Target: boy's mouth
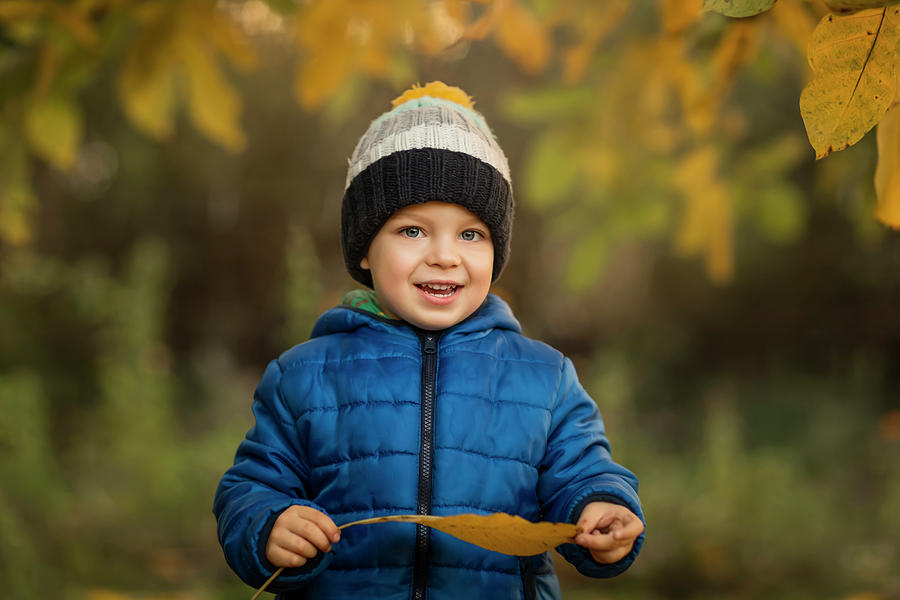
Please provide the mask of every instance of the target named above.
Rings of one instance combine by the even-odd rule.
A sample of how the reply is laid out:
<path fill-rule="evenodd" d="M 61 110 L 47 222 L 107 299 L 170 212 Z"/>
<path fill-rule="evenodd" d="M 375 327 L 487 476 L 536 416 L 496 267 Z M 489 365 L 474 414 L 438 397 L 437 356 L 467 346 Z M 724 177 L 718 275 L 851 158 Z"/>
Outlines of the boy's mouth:
<path fill-rule="evenodd" d="M 456 284 L 428 283 L 424 283 L 420 284 L 415 284 L 418 288 L 427 294 L 440 298 L 444 298 L 452 296 L 460 286 Z"/>

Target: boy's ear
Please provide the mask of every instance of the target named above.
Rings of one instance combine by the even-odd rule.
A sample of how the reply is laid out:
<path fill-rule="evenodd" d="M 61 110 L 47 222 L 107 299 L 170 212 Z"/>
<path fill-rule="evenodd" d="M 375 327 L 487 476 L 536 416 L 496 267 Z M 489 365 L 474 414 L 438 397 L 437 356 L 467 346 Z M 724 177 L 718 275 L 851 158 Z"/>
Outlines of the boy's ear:
<path fill-rule="evenodd" d="M 367 258 L 368 257 L 363 257 L 360 262 L 360 267 L 365 270 L 370 270 L 369 264 Z"/>

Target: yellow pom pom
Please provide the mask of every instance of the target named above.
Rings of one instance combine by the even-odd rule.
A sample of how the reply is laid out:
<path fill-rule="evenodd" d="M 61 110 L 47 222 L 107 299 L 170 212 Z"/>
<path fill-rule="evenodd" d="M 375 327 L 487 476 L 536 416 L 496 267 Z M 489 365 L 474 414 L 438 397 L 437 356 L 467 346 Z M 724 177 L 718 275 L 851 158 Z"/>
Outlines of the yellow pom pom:
<path fill-rule="evenodd" d="M 458 87 L 453 86 L 449 86 L 440 81 L 434 81 L 422 86 L 417 84 L 392 101 L 392 107 L 394 108 L 408 101 L 426 96 L 448 100 L 456 103 L 466 108 L 474 110 L 474 102 L 471 97 Z"/>

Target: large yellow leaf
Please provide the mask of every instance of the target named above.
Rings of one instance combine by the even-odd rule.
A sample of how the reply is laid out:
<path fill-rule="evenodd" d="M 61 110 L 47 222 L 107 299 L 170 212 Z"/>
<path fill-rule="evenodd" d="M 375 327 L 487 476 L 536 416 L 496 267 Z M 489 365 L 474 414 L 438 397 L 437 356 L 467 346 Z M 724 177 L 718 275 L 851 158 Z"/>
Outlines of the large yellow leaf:
<path fill-rule="evenodd" d="M 878 161 L 874 181 L 877 198 L 877 202 L 874 215 L 881 223 L 900 230 L 900 106 L 894 105 L 885 115 L 878 124 L 877 133 Z"/>
<path fill-rule="evenodd" d="M 341 529 L 353 526 L 389 522 L 405 522 L 425 525 L 486 549 L 510 555 L 527 556 L 539 554 L 562 544 L 572 542 L 581 529 L 570 523 L 530 522 L 521 517 L 502 513 L 495 513 L 487 515 L 465 514 L 450 516 L 416 515 L 398 515 L 372 518 L 341 525 Z"/>
<path fill-rule="evenodd" d="M 573 542 L 576 535 L 582 532 L 581 528 L 569 523 L 531 522 L 520 517 L 503 513 L 495 513 L 487 515 L 464 514 L 443 517 L 430 515 L 398 515 L 370 518 L 341 525 L 339 529 L 362 525 L 390 522 L 405 522 L 425 525 L 486 549 L 506 554 L 521 556 L 529 556 L 539 554 L 562 544 Z M 256 592 L 250 600 L 255 600 L 285 568 L 279 568 L 273 574 Z"/>
<path fill-rule="evenodd" d="M 83 133 L 82 115 L 78 106 L 72 99 L 58 95 L 48 95 L 31 101 L 26 104 L 24 119 L 25 135 L 29 146 L 35 153 L 58 169 L 66 170 L 74 165 L 81 142 Z"/>
<path fill-rule="evenodd" d="M 801 94 L 800 107 L 809 140 L 815 150 L 817 159 L 825 157 L 833 151 L 841 150 L 857 142 L 882 118 L 894 97 L 896 85 L 895 71 L 896 51 L 900 21 L 900 8 L 869 10 L 846 16 L 827 15 L 818 23 L 809 48 L 809 61 L 815 75 Z"/>

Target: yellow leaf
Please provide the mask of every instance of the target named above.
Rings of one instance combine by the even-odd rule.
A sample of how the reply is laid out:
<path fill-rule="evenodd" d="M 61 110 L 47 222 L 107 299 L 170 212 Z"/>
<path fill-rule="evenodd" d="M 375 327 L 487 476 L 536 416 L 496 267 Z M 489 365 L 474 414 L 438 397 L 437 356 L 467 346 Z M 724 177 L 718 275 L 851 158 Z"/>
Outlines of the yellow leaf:
<path fill-rule="evenodd" d="M 662 26 L 664 31 L 671 34 L 681 32 L 696 22 L 699 21 L 702 15 L 702 0 L 659 0 L 659 10 L 661 14 Z"/>
<path fill-rule="evenodd" d="M 47 13 L 53 7 L 50 2 L 38 0 L 7 0 L 0 5 L 0 20 L 5 21 L 14 21 L 34 19 Z"/>
<path fill-rule="evenodd" d="M 416 37 L 419 46 L 426 55 L 433 56 L 446 49 L 462 39 L 465 33 L 469 15 L 469 5 L 461 0 L 438 0 L 428 4 L 427 9 L 418 11 L 411 16 Z"/>
<path fill-rule="evenodd" d="M 581 36 L 581 42 L 567 49 L 563 58 L 564 65 L 563 82 L 569 84 L 574 84 L 581 79 L 597 46 L 621 21 L 628 13 L 630 7 L 628 0 L 606 0 L 605 2 L 591 5 L 591 9 L 577 16 L 574 24 Z"/>
<path fill-rule="evenodd" d="M 721 37 L 712 57 L 713 66 L 715 71 L 717 80 L 716 93 L 724 94 L 740 67 L 754 59 L 757 50 L 758 30 L 757 21 L 749 20 L 741 20 L 733 23 Z"/>
<path fill-rule="evenodd" d="M 15 246 L 27 243 L 31 237 L 29 214 L 34 203 L 34 196 L 30 187 L 28 171 L 28 158 L 23 145 L 18 140 L 4 140 L 0 137 L 0 151 L 4 159 L 0 162 L 0 240 Z"/>
<path fill-rule="evenodd" d="M 520 517 L 502 513 L 495 513 L 488 515 L 467 514 L 443 517 L 430 515 L 399 515 L 371 518 L 340 525 L 339 530 L 353 526 L 389 522 L 405 522 L 425 525 L 486 549 L 516 556 L 528 556 L 542 553 L 564 543 L 573 542 L 576 535 L 582 532 L 581 528 L 568 523 L 530 522 Z M 276 570 L 250 599 L 256 600 L 260 595 L 283 571 L 283 567 Z"/>
<path fill-rule="evenodd" d="M 295 79 L 295 94 L 302 107 L 309 109 L 318 107 L 324 100 L 338 91 L 351 75 L 353 56 L 347 43 L 336 43 L 329 52 L 317 54 L 304 61 L 299 67 Z"/>
<path fill-rule="evenodd" d="M 497 42 L 505 54 L 514 61 L 526 72 L 535 74 L 541 71 L 546 65 L 549 59 L 550 51 L 550 41 L 548 33 L 544 27 L 531 12 L 526 9 L 516 0 L 507 0 L 504 11 L 497 24 L 496 33 Z"/>
<path fill-rule="evenodd" d="M 720 95 L 712 93 L 704 81 L 700 71 L 700 67 L 680 54 L 672 59 L 671 65 L 672 69 L 671 75 L 675 81 L 686 120 L 690 130 L 699 136 L 703 136 L 710 133 L 713 129 L 718 111 L 718 102 L 722 99 Z"/>
<path fill-rule="evenodd" d="M 390 522 L 405 522 L 425 525 L 486 549 L 505 554 L 520 556 L 529 556 L 539 554 L 565 543 L 571 543 L 581 529 L 571 523 L 531 522 L 520 517 L 503 513 L 494 513 L 487 515 L 465 514 L 444 517 L 429 515 L 398 515 L 372 518 L 341 525 L 341 529 L 357 525 Z"/>
<path fill-rule="evenodd" d="M 52 39 L 49 39 L 41 45 L 38 56 L 38 65 L 34 88 L 34 96 L 39 98 L 44 96 L 50 88 L 52 83 L 56 76 L 63 61 L 63 52 L 59 45 Z"/>
<path fill-rule="evenodd" d="M 348 15 L 357 14 L 341 0 L 330 0 L 311 3 L 299 11 L 295 23 L 297 43 L 303 57 L 297 67 L 294 84 L 295 95 L 301 106 L 307 109 L 316 108 L 327 98 L 336 93 L 351 76 L 356 67 L 354 47 L 357 42 L 349 38 L 351 28 L 358 40 L 364 40 L 372 25 L 357 15 L 354 19 L 352 28 Z"/>
<path fill-rule="evenodd" d="M 463 36 L 466 39 L 478 41 L 486 38 L 496 27 L 506 9 L 507 4 L 513 0 L 495 0 L 487 6 L 484 12 L 475 22 L 468 25 Z"/>
<path fill-rule="evenodd" d="M 706 262 L 707 275 L 716 283 L 725 283 L 733 277 L 733 230 L 732 202 L 727 189 L 718 178 L 718 158 L 715 146 L 708 146 L 692 152 L 681 164 L 674 180 L 675 185 L 685 198 L 686 206 L 681 226 L 676 236 L 676 248 L 685 255 L 704 255 Z"/>
<path fill-rule="evenodd" d="M 117 93 L 125 113 L 134 126 L 158 141 L 166 140 L 173 132 L 176 101 L 176 92 L 175 85 L 176 69 L 171 42 L 171 24 L 162 18 L 159 22 L 149 25 L 138 39 L 127 52 L 119 71 L 116 83 Z"/>
<path fill-rule="evenodd" d="M 256 66 L 258 59 L 256 51 L 247 37 L 234 22 L 228 17 L 214 4 L 198 4 L 193 4 L 192 20 L 198 24 L 202 31 L 208 32 L 210 39 L 228 58 L 232 65 L 244 70 L 248 70 Z"/>
<path fill-rule="evenodd" d="M 199 131 L 215 142 L 234 152 L 242 150 L 245 145 L 245 138 L 239 122 L 242 106 L 241 97 L 223 75 L 210 52 L 193 33 L 183 32 L 177 45 L 186 72 L 188 99 L 188 110 L 192 121 Z"/>
<path fill-rule="evenodd" d="M 80 14 L 72 7 L 62 4 L 54 4 L 49 16 L 71 34 L 77 41 L 86 46 L 93 47 L 99 43 L 99 36 L 90 19 L 86 14 Z"/>
<path fill-rule="evenodd" d="M 878 160 L 874 180 L 877 202 L 874 212 L 875 218 L 884 224 L 896 229 L 900 229 L 900 106 L 894 105 L 885 115 L 878 124 L 877 133 Z"/>
<path fill-rule="evenodd" d="M 60 170 L 66 170 L 74 165 L 81 142 L 83 131 L 82 116 L 77 105 L 72 99 L 56 95 L 51 95 L 29 102 L 26 106 L 24 118 L 25 134 L 29 147 L 42 158 Z"/>
<path fill-rule="evenodd" d="M 846 16 L 826 15 L 816 27 L 808 53 L 814 77 L 801 93 L 800 107 L 809 140 L 815 150 L 817 159 L 823 158 L 833 151 L 841 150 L 857 142 L 882 118 L 893 100 L 896 87 L 895 70 L 895 57 L 900 21 L 900 8 L 869 10 Z"/>

